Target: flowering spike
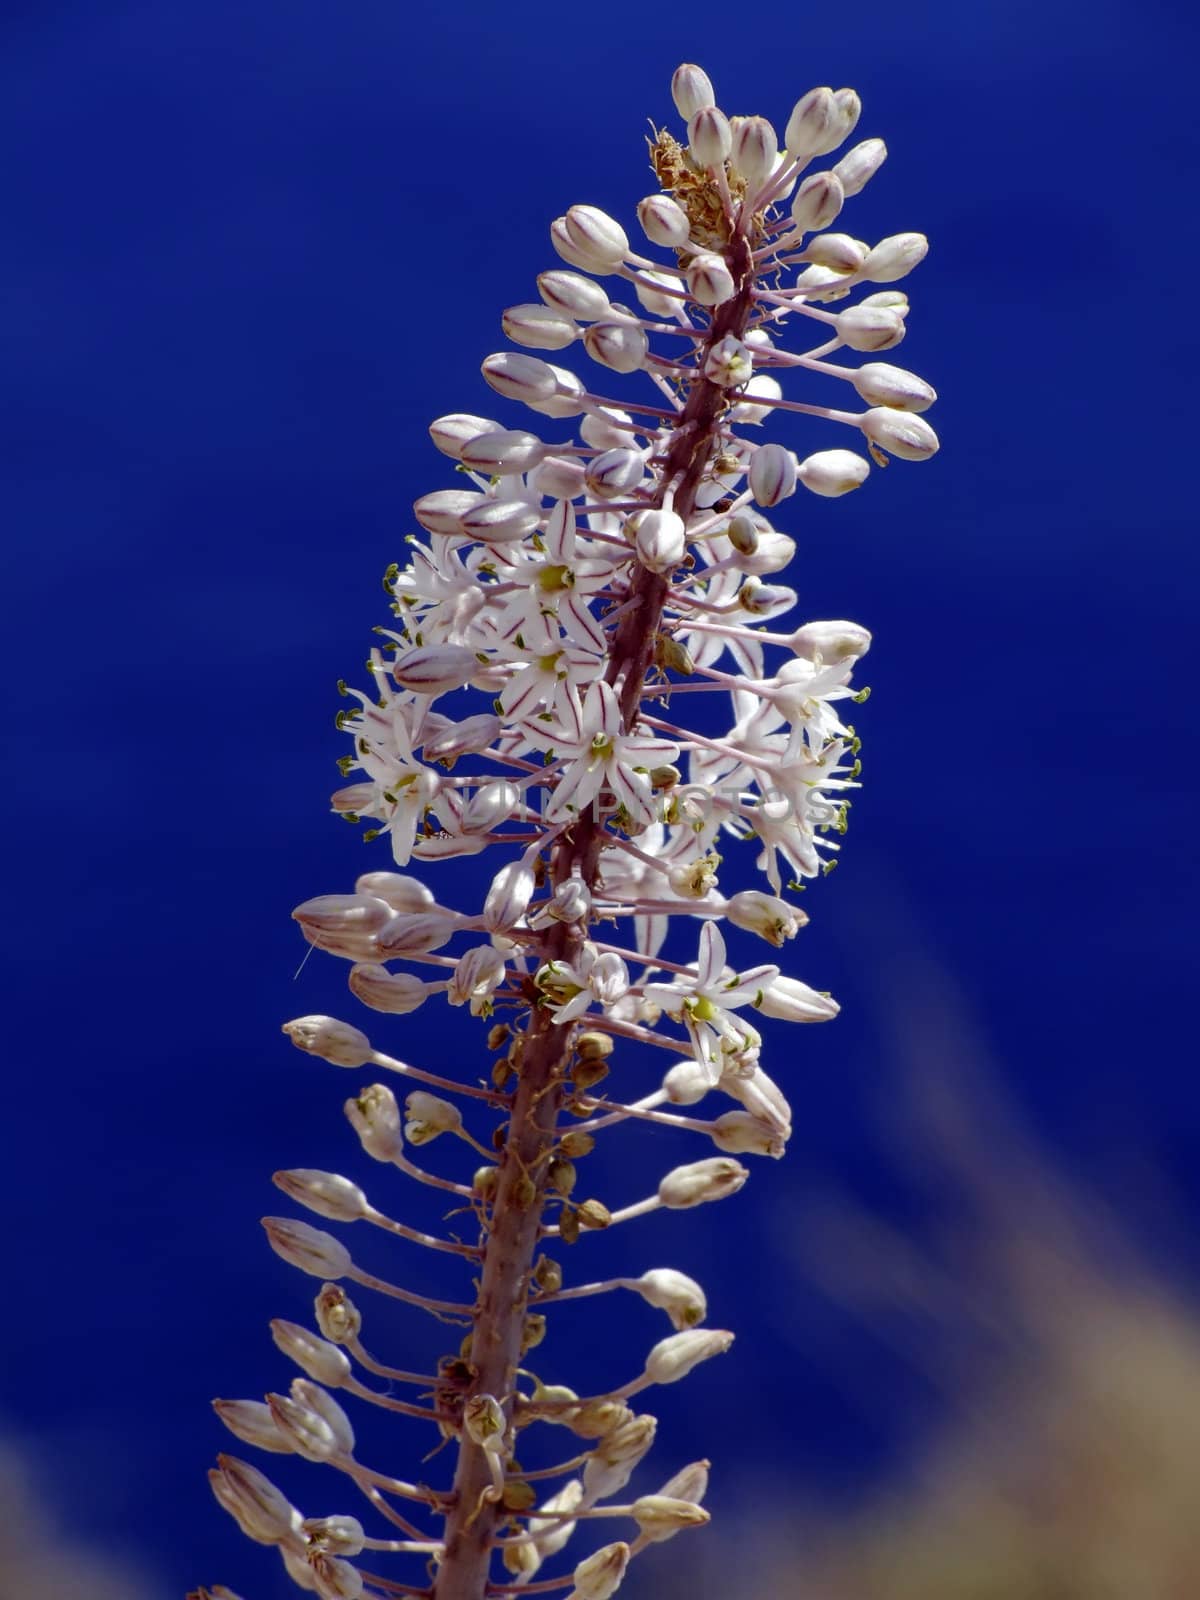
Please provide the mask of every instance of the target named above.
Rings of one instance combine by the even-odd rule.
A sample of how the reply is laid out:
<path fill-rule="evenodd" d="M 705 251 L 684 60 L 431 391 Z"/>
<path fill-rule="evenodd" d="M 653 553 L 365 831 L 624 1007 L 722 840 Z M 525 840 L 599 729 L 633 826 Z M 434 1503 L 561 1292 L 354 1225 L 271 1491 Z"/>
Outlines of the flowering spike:
<path fill-rule="evenodd" d="M 878 357 L 904 340 L 909 300 L 895 285 L 925 256 L 924 235 L 900 232 L 872 245 L 830 226 L 885 160 L 883 140 L 870 137 L 833 159 L 860 119 L 856 92 L 819 86 L 795 103 L 782 138 L 763 116 L 725 116 L 704 71 L 685 63 L 670 87 L 683 126 L 654 137 L 654 189 L 636 209 L 652 255 L 634 253 L 622 223 L 590 203 L 573 205 L 549 227 L 554 252 L 531 298 L 501 313 L 507 347 L 481 363 L 498 419 L 468 411 L 437 417 L 429 436 L 455 475 L 415 499 L 410 559 L 384 577 L 394 614 L 336 725 L 352 740 L 332 809 L 386 840 L 386 853 L 344 893 L 316 895 L 292 913 L 307 943 L 348 963 L 348 989 L 393 1035 L 377 1048 L 361 1029 L 323 1014 L 298 1017 L 283 1029 L 299 1049 L 342 1068 L 370 1067 L 411 1079 L 401 1102 L 384 1083 L 356 1083 L 343 1111 L 366 1156 L 437 1193 L 452 1222 L 441 1239 L 374 1209 L 354 1176 L 302 1166 L 275 1174 L 277 1188 L 319 1218 L 424 1246 L 423 1261 L 458 1256 L 471 1287 L 443 1300 L 390 1280 L 357 1266 L 339 1235 L 287 1217 L 263 1219 L 271 1249 L 320 1283 L 310 1326 L 276 1317 L 274 1343 L 301 1371 L 286 1394 L 213 1404 L 234 1437 L 263 1450 L 336 1466 L 361 1489 L 380 1527 L 341 1514 L 304 1518 L 256 1468 L 221 1455 L 212 1490 L 250 1538 L 276 1546 L 293 1583 L 328 1600 L 413 1590 L 436 1600 L 479 1600 L 500 1587 L 521 1588 L 559 1555 L 584 1517 L 625 1516 L 639 1531 L 535 1581 L 583 1600 L 609 1600 L 635 1553 L 706 1522 L 707 1460 L 687 1464 L 656 1492 L 612 1505 L 655 1441 L 656 1420 L 628 1403 L 650 1385 L 676 1383 L 731 1346 L 733 1333 L 709 1328 L 703 1287 L 671 1266 L 591 1282 L 570 1270 L 587 1237 L 657 1210 L 683 1211 L 736 1195 L 750 1175 L 739 1156 L 781 1157 L 793 1127 L 788 1098 L 763 1069 L 761 1021 L 817 1023 L 837 1016 L 837 1001 L 758 957 L 780 954 L 808 920 L 787 893 L 834 866 L 860 769 L 848 708 L 868 693 L 855 679 L 872 637 L 850 620 L 781 621 L 797 602 L 786 576 L 806 514 L 819 537 L 838 497 L 867 484 L 872 461 L 928 459 L 939 445 L 924 415 L 936 396 L 925 380 Z M 526 1362 L 569 1301 L 622 1289 L 635 1338 L 633 1294 L 671 1321 L 634 1378 L 609 1394 L 540 1383 Z M 455 1463 L 438 1488 L 361 1467 L 346 1400 L 432 1423 Z M 598 1140 L 630 1118 L 669 1124 L 699 1152 L 660 1174 L 644 1199 L 597 1191 L 588 1160 Z M 341 1279 L 439 1318 L 447 1345 L 428 1376 L 362 1344 L 363 1319 Z M 390 1020 L 442 1001 L 486 1020 L 487 1059 L 409 1065 Z M 582 1442 L 563 1486 L 542 1501 L 516 1462 L 518 1436 L 536 1421 L 561 1426 Z M 804 412 L 861 433 L 864 447 L 805 450 Z M 645 1044 L 667 1049 L 674 1062 L 646 1096 L 633 1059 Z M 423 878 L 457 857 L 483 857 L 439 897 Z M 421 1564 L 394 1580 L 355 1565 L 363 1551 Z M 820 391 L 834 378 L 857 392 L 860 409 L 831 410 Z M 787 335 L 816 321 L 817 348 L 790 350 Z M 588 378 L 549 358 L 574 348 Z M 625 305 L 609 296 L 605 277 L 629 286 Z M 221 1588 L 195 1591 L 198 1600 L 234 1600 Z M 691 725 L 694 692 L 709 713 Z"/>

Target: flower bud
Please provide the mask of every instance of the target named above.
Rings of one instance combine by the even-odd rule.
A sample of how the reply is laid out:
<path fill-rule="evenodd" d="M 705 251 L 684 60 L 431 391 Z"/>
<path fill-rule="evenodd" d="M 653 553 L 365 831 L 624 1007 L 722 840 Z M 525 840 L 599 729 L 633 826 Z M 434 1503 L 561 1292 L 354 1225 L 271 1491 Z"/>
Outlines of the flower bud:
<path fill-rule="evenodd" d="M 701 252 L 692 258 L 687 267 L 686 278 L 688 288 L 693 297 L 701 304 L 712 307 L 723 303 L 734 295 L 736 285 L 722 256 L 709 252 Z"/>
<path fill-rule="evenodd" d="M 711 1136 L 717 1147 L 731 1154 L 746 1153 L 768 1155 L 778 1160 L 784 1153 L 786 1140 L 777 1127 L 745 1111 L 730 1111 L 717 1118 L 711 1127 Z"/>
<path fill-rule="evenodd" d="M 373 964 L 355 964 L 348 973 L 348 984 L 352 993 L 363 1003 L 372 1009 L 391 1014 L 407 1014 L 419 1008 L 432 991 L 426 983 L 409 973 L 392 973 L 384 966 Z"/>
<path fill-rule="evenodd" d="M 778 1020 L 797 1022 L 818 1022 L 830 1020 L 838 1014 L 840 1007 L 830 996 L 813 989 L 799 980 L 780 975 L 774 978 L 764 990 L 755 1007 L 764 1015 Z"/>
<path fill-rule="evenodd" d="M 669 195 L 657 194 L 645 197 L 639 204 L 637 209 L 639 221 L 648 239 L 653 243 L 666 248 L 680 248 L 687 244 L 691 230 L 691 222 L 683 208 Z"/>
<path fill-rule="evenodd" d="M 425 910 L 435 906 L 435 898 L 432 892 L 415 877 L 387 871 L 374 871 L 359 876 L 355 883 L 356 894 L 372 896 L 384 901 L 395 912 L 411 913 Z M 425 747 L 427 753 L 429 748 L 428 742 Z"/>
<path fill-rule="evenodd" d="M 523 857 L 500 869 L 493 879 L 483 909 L 483 923 L 488 930 L 494 932 L 510 928 L 524 915 L 534 892 L 536 881 L 533 865 Z"/>
<path fill-rule="evenodd" d="M 662 1087 L 670 1103 L 676 1105 L 689 1105 L 697 1103 L 709 1092 L 712 1086 L 708 1072 L 693 1059 L 681 1060 L 664 1075 Z"/>
<path fill-rule="evenodd" d="M 527 402 L 548 400 L 556 392 L 557 382 L 551 365 L 539 359 L 510 352 L 502 352 L 488 356 L 482 364 L 482 375 L 491 388 L 507 398 Z"/>
<path fill-rule="evenodd" d="M 617 408 L 607 407 L 585 414 L 578 429 L 584 443 L 602 452 L 630 448 L 631 435 L 627 427 L 623 428 L 617 424 L 630 424 L 631 419 L 628 413 Z M 635 452 L 642 458 L 643 452 Z"/>
<path fill-rule="evenodd" d="M 466 952 L 459 960 L 447 985 L 446 996 L 448 1003 L 454 1006 L 469 1005 L 473 1015 L 485 1014 L 490 1007 L 490 997 L 503 980 L 506 969 L 505 954 L 490 945 L 480 945 Z"/>
<path fill-rule="evenodd" d="M 922 412 L 935 402 L 937 396 L 933 388 L 914 374 L 887 363 L 869 362 L 858 369 L 851 380 L 860 397 L 872 406 L 884 406 L 915 413 Z"/>
<path fill-rule="evenodd" d="M 463 446 L 460 458 L 463 464 L 472 470 L 490 476 L 513 475 L 524 473 L 539 465 L 549 448 L 534 435 L 524 430 L 497 430 L 469 442 Z"/>
<path fill-rule="evenodd" d="M 603 265 L 604 270 L 610 272 L 619 267 L 629 253 L 629 241 L 624 231 L 616 221 L 597 208 L 589 205 L 575 205 L 568 209 L 565 218 L 566 232 L 577 249 L 588 254 Z"/>
<path fill-rule="evenodd" d="M 552 418 L 566 418 L 578 415 L 583 409 L 582 397 L 586 394 L 586 387 L 576 375 L 567 369 L 547 364 L 549 370 L 555 381 L 554 393 L 542 398 L 529 398 L 525 402 L 532 410 Z"/>
<path fill-rule="evenodd" d="M 369 956 L 375 936 L 390 919 L 391 911 L 385 902 L 363 895 L 326 895 L 313 898 L 296 907 L 291 913 L 309 942 L 327 951 L 353 960 Z"/>
<path fill-rule="evenodd" d="M 320 1462 L 341 1454 L 353 1454 L 354 1436 L 348 1415 L 325 1389 L 309 1379 L 297 1379 L 292 1383 L 289 1397 L 271 1394 L 266 1397 L 272 1415 L 283 1433 L 292 1440 L 296 1452 L 308 1460 Z"/>
<path fill-rule="evenodd" d="M 781 399 L 783 391 L 779 381 L 767 373 L 757 372 L 744 388 L 730 415 L 732 422 L 752 425 L 761 423 L 774 407 L 766 403 L 756 405 L 752 403 L 755 397 L 760 397 L 763 402 Z"/>
<path fill-rule="evenodd" d="M 280 1351 L 299 1366 L 314 1381 L 330 1388 L 341 1387 L 352 1375 L 352 1367 L 348 1358 L 338 1346 L 316 1335 L 299 1325 L 280 1319 L 274 1319 L 270 1324 L 273 1339 Z"/>
<path fill-rule="evenodd" d="M 715 1157 L 676 1167 L 660 1181 L 657 1193 L 661 1204 L 672 1209 L 683 1209 L 724 1198 L 739 1191 L 749 1176 L 748 1170 L 737 1162 L 724 1157 Z"/>
<path fill-rule="evenodd" d="M 266 1405 L 262 1402 L 218 1400 L 213 1401 L 213 1408 L 221 1421 L 238 1439 L 264 1451 L 289 1454 L 293 1453 L 293 1445 L 279 1430 Z"/>
<path fill-rule="evenodd" d="M 579 335 L 579 329 L 570 317 L 558 310 L 544 304 L 526 303 L 506 309 L 502 315 L 502 330 L 507 338 L 526 347 L 558 350 L 568 347 Z"/>
<path fill-rule="evenodd" d="M 888 154 L 883 139 L 872 138 L 855 145 L 832 169 L 841 182 L 845 196 L 850 197 L 860 192 L 882 164 Z"/>
<path fill-rule="evenodd" d="M 279 1189 L 298 1203 L 329 1219 L 348 1222 L 362 1219 L 370 1208 L 362 1190 L 349 1180 L 338 1175 L 313 1169 L 294 1169 L 276 1172 L 272 1180 Z"/>
<path fill-rule="evenodd" d="M 292 1536 L 301 1522 L 300 1514 L 271 1482 L 253 1466 L 236 1458 L 222 1454 L 217 1457 L 218 1466 L 208 1474 L 216 1499 L 235 1519 L 244 1533 L 254 1541 L 265 1544 L 275 1544 Z"/>
<path fill-rule="evenodd" d="M 871 281 L 882 283 L 894 282 L 904 277 L 923 260 L 928 251 L 928 239 L 921 233 L 905 233 L 885 238 L 869 252 L 861 270 L 861 276 Z"/>
<path fill-rule="evenodd" d="M 644 364 L 648 349 L 648 340 L 644 329 L 632 323 L 618 322 L 600 322 L 590 326 L 583 334 L 583 344 L 589 355 L 600 364 L 621 373 L 629 373 L 640 369 Z"/>
<path fill-rule="evenodd" d="M 693 64 L 684 63 L 677 68 L 672 76 L 671 89 L 672 99 L 682 119 L 687 123 L 702 108 L 715 105 L 715 97 L 711 81 L 701 68 Z"/>
<path fill-rule="evenodd" d="M 564 456 L 547 456 L 529 477 L 528 485 L 531 492 L 557 501 L 574 499 L 584 492 L 584 465 L 573 458 Z"/>
<path fill-rule="evenodd" d="M 800 483 L 809 491 L 824 497 L 838 497 L 860 487 L 871 472 L 869 462 L 855 453 L 844 449 L 833 449 L 814 453 L 798 465 L 797 474 Z"/>
<path fill-rule="evenodd" d="M 298 1048 L 336 1065 L 349 1068 L 361 1067 L 373 1058 L 373 1048 L 367 1036 L 358 1029 L 330 1017 L 313 1015 L 295 1019 L 283 1025 L 282 1030 Z"/>
<path fill-rule="evenodd" d="M 585 481 L 589 491 L 599 498 L 624 498 L 641 484 L 645 476 L 645 458 L 643 452 L 624 446 L 606 449 L 590 461 L 585 470 Z"/>
<path fill-rule="evenodd" d="M 885 406 L 868 410 L 859 420 L 859 425 L 870 440 L 897 458 L 913 461 L 927 460 L 938 451 L 939 443 L 936 433 L 921 417 Z"/>
<path fill-rule="evenodd" d="M 442 911 L 429 910 L 412 913 L 396 913 L 375 937 L 375 953 L 384 960 L 414 954 L 423 954 L 442 948 L 457 931 L 460 918 Z"/>
<path fill-rule="evenodd" d="M 704 1320 L 707 1313 L 706 1297 L 700 1285 L 685 1274 L 672 1268 L 649 1269 L 638 1279 L 629 1281 L 628 1286 L 640 1295 L 648 1304 L 667 1312 L 673 1326 L 678 1330 L 693 1328 Z"/>
<path fill-rule="evenodd" d="M 357 1338 L 361 1330 L 362 1317 L 354 1303 L 340 1286 L 334 1283 L 325 1283 L 319 1292 L 314 1306 L 317 1325 L 324 1338 L 337 1345 L 349 1343 Z"/>
<path fill-rule="evenodd" d="M 461 1114 L 453 1104 L 424 1090 L 414 1090 L 405 1099 L 406 1117 L 404 1132 L 406 1139 L 415 1146 L 426 1144 L 444 1132 L 459 1132 L 462 1128 Z"/>
<path fill-rule="evenodd" d="M 383 1162 L 393 1162 L 404 1153 L 399 1110 L 394 1094 L 387 1086 L 374 1083 L 344 1102 L 344 1112 L 358 1136 L 364 1151 L 374 1159 Z"/>
<path fill-rule="evenodd" d="M 301 1532 L 315 1551 L 331 1555 L 354 1556 L 361 1553 L 365 1542 L 365 1530 L 357 1518 L 347 1515 L 304 1519 L 301 1525 Z"/>
<path fill-rule="evenodd" d="M 310 1566 L 316 1585 L 316 1592 L 321 1600 L 360 1600 L 365 1591 L 363 1577 L 349 1561 L 322 1552 L 309 1556 Z"/>
<path fill-rule="evenodd" d="M 710 349 L 704 365 L 704 376 L 721 388 L 734 388 L 748 382 L 753 374 L 753 359 L 750 351 L 744 343 L 732 335 L 726 335 Z"/>
<path fill-rule="evenodd" d="M 437 449 L 452 459 L 460 459 L 460 451 L 465 444 L 489 432 L 501 431 L 501 423 L 469 414 L 449 414 L 435 420 L 429 427 L 430 436 Z"/>
<path fill-rule="evenodd" d="M 673 1475 L 656 1493 L 662 1496 L 690 1501 L 698 1505 L 702 1502 L 707 1492 L 709 1476 L 710 1461 L 702 1459 L 688 1464 Z"/>
<path fill-rule="evenodd" d="M 453 489 L 435 491 L 420 497 L 413 503 L 414 516 L 423 529 L 431 533 L 453 537 L 461 534 L 461 518 L 463 514 L 483 501 L 485 496 L 475 491 Z"/>
<path fill-rule="evenodd" d="M 509 818 L 520 803 L 520 789 L 508 779 L 496 779 L 482 785 L 474 791 L 461 816 L 461 828 L 464 833 L 488 833 Z"/>
<path fill-rule="evenodd" d="M 876 352 L 891 348 L 900 343 L 906 334 L 902 316 L 892 308 L 869 305 L 865 302 L 837 315 L 836 327 L 839 340 L 849 348 L 864 352 Z"/>
<path fill-rule="evenodd" d="M 602 288 L 590 278 L 577 273 L 554 270 L 541 273 L 536 280 L 540 295 L 547 306 L 569 317 L 592 321 L 605 316 L 610 308 L 608 296 Z"/>
<path fill-rule="evenodd" d="M 634 285 L 635 294 L 641 306 L 653 316 L 674 320 L 681 303 L 682 290 L 677 279 L 662 273 L 643 269 Z"/>
<path fill-rule="evenodd" d="M 840 180 L 833 172 L 819 172 L 811 175 L 802 182 L 796 192 L 791 210 L 794 226 L 803 234 L 825 229 L 841 211 L 844 201 L 844 194 Z"/>
<path fill-rule="evenodd" d="M 630 1511 L 643 1537 L 651 1542 L 662 1542 L 687 1528 L 702 1526 L 710 1520 L 710 1515 L 704 1508 L 689 1501 L 660 1495 L 645 1495 L 634 1502 Z"/>
<path fill-rule="evenodd" d="M 272 1249 L 286 1262 L 311 1275 L 335 1280 L 352 1272 L 353 1264 L 347 1248 L 333 1235 L 292 1219 L 267 1217 L 261 1220 Z"/>
<path fill-rule="evenodd" d="M 698 167 L 705 169 L 722 166 L 731 149 L 731 130 L 727 117 L 714 105 L 699 108 L 688 121 L 689 153 Z"/>
<path fill-rule="evenodd" d="M 785 129 L 785 145 L 790 158 L 803 162 L 834 149 L 844 138 L 845 118 L 832 90 L 826 86 L 810 90 L 795 105 Z"/>
<path fill-rule="evenodd" d="M 748 486 L 756 502 L 764 508 L 770 508 L 796 492 L 797 466 L 795 455 L 778 443 L 771 442 L 760 446 L 754 453 L 748 473 Z"/>
<path fill-rule="evenodd" d="M 639 1414 L 619 1423 L 597 1443 L 584 1469 L 584 1489 L 589 1502 L 593 1502 L 609 1497 L 628 1482 L 635 1468 L 648 1452 L 654 1441 L 657 1425 L 656 1419 L 648 1414 Z"/>
<path fill-rule="evenodd" d="M 816 234 L 810 238 L 802 254 L 802 260 L 827 268 L 838 274 L 856 273 L 860 269 L 868 254 L 868 247 L 862 242 L 848 235 L 834 232 Z"/>
<path fill-rule="evenodd" d="M 682 562 L 686 554 L 686 534 L 684 522 L 674 511 L 648 510 L 632 516 L 626 526 L 635 532 L 635 542 L 639 560 L 650 570 L 664 574 L 671 571 Z"/>
<path fill-rule="evenodd" d="M 841 88 L 835 91 L 834 97 L 841 120 L 839 143 L 843 142 L 854 130 L 861 116 L 861 100 L 857 92 L 851 88 Z"/>
<path fill-rule="evenodd" d="M 420 647 L 403 652 L 396 657 L 388 670 L 398 686 L 422 694 L 439 695 L 467 684 L 480 665 L 475 651 L 460 646 L 440 645 Z"/>
<path fill-rule="evenodd" d="M 778 154 L 777 135 L 771 123 L 761 116 L 747 116 L 737 122 L 733 130 L 730 154 L 735 168 L 745 180 L 750 191 L 759 188 L 775 169 Z"/>
<path fill-rule="evenodd" d="M 575 1600 L 610 1600 L 621 1584 L 630 1558 L 630 1546 L 621 1540 L 602 1547 L 576 1565 L 572 1578 Z"/>
<path fill-rule="evenodd" d="M 727 1331 L 695 1328 L 669 1336 L 654 1346 L 646 1360 L 644 1374 L 652 1383 L 663 1385 L 673 1383 L 682 1379 L 701 1363 L 728 1350 L 734 1341 L 734 1333 Z"/>
<path fill-rule="evenodd" d="M 521 540 L 536 529 L 541 518 L 541 509 L 524 498 L 508 499 L 485 497 L 477 504 L 464 513 L 459 520 L 462 534 L 486 543 L 501 544 Z M 476 656 L 474 672 L 478 672 L 479 662 Z"/>

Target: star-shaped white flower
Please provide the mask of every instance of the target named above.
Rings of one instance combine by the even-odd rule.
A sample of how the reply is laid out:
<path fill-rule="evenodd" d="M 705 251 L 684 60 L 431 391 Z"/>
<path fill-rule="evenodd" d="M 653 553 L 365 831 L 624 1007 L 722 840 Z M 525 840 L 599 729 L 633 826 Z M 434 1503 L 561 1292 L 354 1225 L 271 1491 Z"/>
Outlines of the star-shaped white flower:
<path fill-rule="evenodd" d="M 678 746 L 667 740 L 622 731 L 620 706 L 613 686 L 602 680 L 590 684 L 581 703 L 574 691 L 560 701 L 559 721 L 528 727 L 529 741 L 542 750 L 552 750 L 564 763 L 558 782 L 550 794 L 544 816 L 547 822 L 563 822 L 578 816 L 605 787 L 611 790 L 632 821 L 645 827 L 655 820 L 654 794 L 647 774 L 650 767 L 671 762 L 678 753 Z"/>
<path fill-rule="evenodd" d="M 756 1064 L 761 1037 L 753 1026 L 735 1017 L 732 1013 L 747 1005 L 756 1005 L 779 975 L 778 966 L 760 965 L 739 975 L 727 972 L 725 941 L 714 922 L 706 922 L 702 929 L 695 977 L 681 977 L 669 984 L 647 983 L 644 996 L 684 1025 L 690 1037 L 695 1058 L 711 1087 L 719 1081 L 724 1071 L 750 1073 Z"/>

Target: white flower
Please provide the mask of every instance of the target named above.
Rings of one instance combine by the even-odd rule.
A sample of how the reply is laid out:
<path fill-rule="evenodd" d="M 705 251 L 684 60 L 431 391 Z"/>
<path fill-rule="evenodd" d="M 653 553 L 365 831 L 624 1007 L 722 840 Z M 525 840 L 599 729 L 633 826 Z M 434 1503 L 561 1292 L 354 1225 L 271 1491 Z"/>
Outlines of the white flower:
<path fill-rule="evenodd" d="M 652 983 L 645 986 L 645 995 L 670 1015 L 683 1022 L 691 1040 L 696 1061 L 705 1071 L 710 1084 L 716 1084 L 729 1064 L 748 1071 L 753 1067 L 762 1040 L 756 1029 L 732 1015 L 738 1008 L 759 1003 L 766 986 L 779 975 L 779 968 L 772 966 L 755 967 L 740 976 L 727 974 L 725 942 L 714 922 L 706 922 L 701 932 L 699 957 L 694 978 L 680 978 L 669 984 Z"/>
<path fill-rule="evenodd" d="M 656 818 L 653 794 L 647 774 L 650 767 L 672 760 L 679 747 L 668 740 L 623 732 L 619 702 L 610 684 L 598 680 L 589 686 L 581 704 L 574 693 L 566 695 L 561 720 L 543 729 L 529 731 L 531 742 L 544 750 L 551 750 L 565 764 L 545 809 L 545 821 L 558 822 L 578 815 L 608 787 L 634 823 L 650 824 Z"/>

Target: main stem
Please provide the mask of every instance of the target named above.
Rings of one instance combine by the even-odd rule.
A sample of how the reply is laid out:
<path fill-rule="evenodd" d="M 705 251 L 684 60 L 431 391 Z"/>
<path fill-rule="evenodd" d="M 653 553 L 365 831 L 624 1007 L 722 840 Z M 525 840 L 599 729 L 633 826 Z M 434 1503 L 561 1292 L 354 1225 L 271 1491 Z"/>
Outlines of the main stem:
<path fill-rule="evenodd" d="M 523 1038 L 518 1085 L 513 1099 L 475 1310 L 470 1362 L 476 1373 L 468 1393 L 494 1395 L 510 1417 L 533 1269 L 541 1234 L 549 1159 L 557 1140 L 557 1127 L 575 1024 L 555 1024 L 547 1011 L 534 1004 Z M 460 1435 L 454 1504 L 445 1521 L 445 1550 L 431 1591 L 436 1600 L 483 1600 L 489 1580 L 491 1544 L 502 1510 L 491 1500 L 492 1475 L 484 1449 Z M 607 682 L 618 687 L 624 728 L 635 725 L 668 591 L 667 579 L 638 565 L 630 589 L 630 604 L 616 629 L 606 673 Z M 712 440 L 728 401 L 727 392 L 701 376 L 694 384 L 678 421 L 662 468 L 660 497 L 673 487 L 673 509 L 686 520 L 694 508 L 696 492 L 712 455 Z M 706 351 L 727 335 L 744 336 L 752 308 L 753 264 L 747 238 L 735 232 L 725 256 L 739 291 L 716 312 L 697 361 L 702 372 Z M 554 887 L 577 874 L 593 890 L 606 833 L 592 809 L 553 847 L 550 876 Z M 576 925 L 554 924 L 536 952 L 539 964 L 556 959 L 569 961 L 587 933 Z M 534 1198 L 528 1201 L 527 1175 L 535 1184 Z"/>

